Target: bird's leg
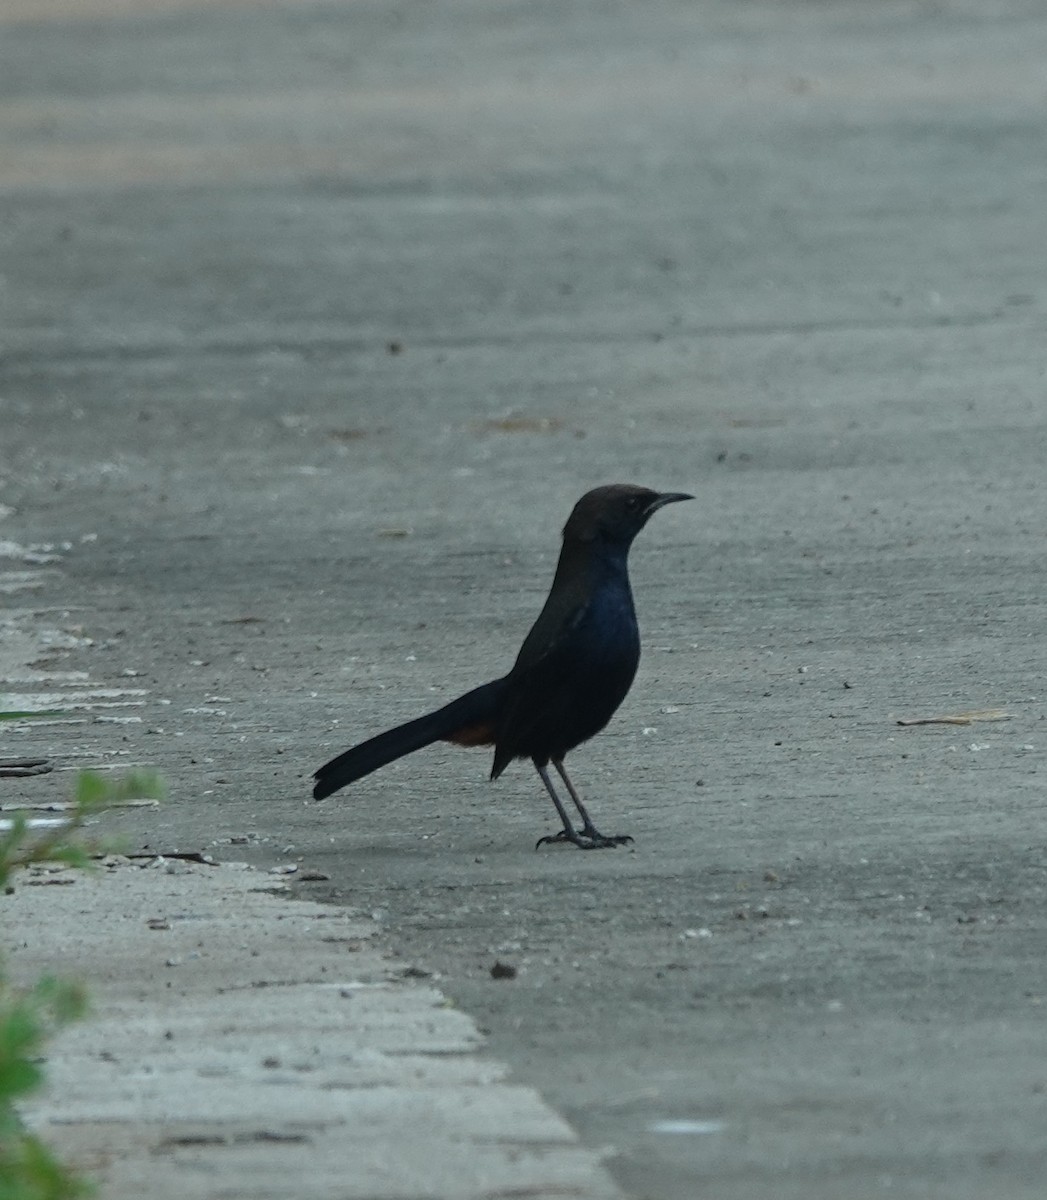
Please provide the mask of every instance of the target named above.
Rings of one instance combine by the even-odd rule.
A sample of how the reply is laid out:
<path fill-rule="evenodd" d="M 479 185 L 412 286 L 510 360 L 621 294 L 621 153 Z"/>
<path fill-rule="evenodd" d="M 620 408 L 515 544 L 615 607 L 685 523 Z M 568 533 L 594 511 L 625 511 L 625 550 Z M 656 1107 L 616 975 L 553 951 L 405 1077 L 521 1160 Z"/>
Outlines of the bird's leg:
<path fill-rule="evenodd" d="M 586 809 L 568 776 L 562 759 L 553 759 L 553 764 L 564 783 L 572 800 L 583 820 L 583 827 L 580 832 L 581 836 L 601 846 L 611 846 L 625 844 L 633 841 L 632 837 L 628 835 L 607 836 L 600 833 L 594 826 Z"/>
<path fill-rule="evenodd" d="M 574 828 L 566 811 L 548 775 L 547 766 L 535 759 L 534 764 L 550 796 L 563 824 L 563 829 L 556 835 L 542 837 L 536 844 L 536 850 L 543 844 L 569 841 L 583 848 L 589 848 L 587 840 L 580 835 Z"/>
<path fill-rule="evenodd" d="M 558 834 L 544 837 L 537 842 L 536 849 L 544 844 L 569 842 L 583 849 L 613 848 L 633 840 L 628 836 L 608 837 L 598 832 L 565 772 L 562 761 L 554 761 L 556 768 L 568 789 L 569 793 L 583 820 L 582 831 L 576 831 L 549 777 L 546 764 L 534 759 L 534 764 L 550 796 L 563 824 L 563 828 Z"/>

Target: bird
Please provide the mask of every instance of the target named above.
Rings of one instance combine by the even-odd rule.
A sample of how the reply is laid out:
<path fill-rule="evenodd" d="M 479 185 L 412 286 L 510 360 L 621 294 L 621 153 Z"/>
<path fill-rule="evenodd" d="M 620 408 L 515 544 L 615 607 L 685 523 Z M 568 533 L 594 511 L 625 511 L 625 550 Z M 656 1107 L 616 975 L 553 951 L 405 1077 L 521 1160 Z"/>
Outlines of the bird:
<path fill-rule="evenodd" d="M 563 825 L 558 833 L 540 838 L 535 847 L 566 842 L 584 850 L 613 848 L 634 841 L 629 835 L 604 835 L 597 829 L 563 765 L 567 754 L 605 728 L 627 694 L 637 671 L 641 647 L 627 564 L 631 543 L 655 512 L 670 504 L 695 498 L 680 492 L 659 492 L 632 484 L 613 484 L 595 488 L 578 499 L 563 529 L 561 550 L 549 595 L 508 673 L 469 691 L 439 709 L 363 741 L 316 770 L 313 797 L 319 801 L 393 761 L 437 741 L 495 748 L 490 777 L 495 781 L 513 759 L 531 759 Z M 557 771 L 580 818 L 580 828 L 574 824 L 548 773 L 550 765 Z"/>

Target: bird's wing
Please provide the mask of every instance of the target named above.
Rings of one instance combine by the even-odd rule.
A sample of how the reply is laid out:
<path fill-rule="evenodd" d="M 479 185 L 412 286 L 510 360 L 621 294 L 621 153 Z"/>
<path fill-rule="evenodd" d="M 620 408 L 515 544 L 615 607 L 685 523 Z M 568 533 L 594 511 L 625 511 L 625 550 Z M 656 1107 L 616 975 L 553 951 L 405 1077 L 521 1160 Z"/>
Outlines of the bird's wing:
<path fill-rule="evenodd" d="M 581 648 L 576 635 L 586 618 L 588 605 L 581 605 L 571 611 L 551 636 L 534 637 L 535 633 L 544 634 L 538 622 L 526 640 L 515 665 L 505 681 L 506 686 L 498 729 L 492 777 L 496 778 L 518 751 L 538 722 L 546 718 L 565 690 L 565 685 L 576 676 L 581 664 Z"/>
<path fill-rule="evenodd" d="M 591 607 L 591 600 L 553 608 L 551 603 L 547 604 L 524 641 L 513 668 L 508 678 L 521 677 L 541 667 L 549 659 L 555 660 L 569 650 L 575 636 L 584 623 Z"/>

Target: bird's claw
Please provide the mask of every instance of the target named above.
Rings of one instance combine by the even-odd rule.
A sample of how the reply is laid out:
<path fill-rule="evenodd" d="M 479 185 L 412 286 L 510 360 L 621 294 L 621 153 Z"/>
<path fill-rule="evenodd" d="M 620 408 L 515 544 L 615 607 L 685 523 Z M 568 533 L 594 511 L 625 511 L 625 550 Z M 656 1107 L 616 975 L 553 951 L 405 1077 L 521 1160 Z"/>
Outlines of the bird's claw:
<path fill-rule="evenodd" d="M 585 850 L 613 848 L 633 842 L 633 838 L 628 835 L 607 836 L 602 834 L 594 828 L 590 828 L 577 832 L 573 830 L 561 829 L 557 834 L 544 836 L 537 841 L 535 849 L 539 849 L 544 844 L 572 843 L 579 848 Z"/>
<path fill-rule="evenodd" d="M 580 836 L 589 840 L 592 844 L 591 848 L 604 848 L 625 845 L 634 841 L 631 835 L 604 835 L 591 824 L 585 824 L 580 832 Z"/>

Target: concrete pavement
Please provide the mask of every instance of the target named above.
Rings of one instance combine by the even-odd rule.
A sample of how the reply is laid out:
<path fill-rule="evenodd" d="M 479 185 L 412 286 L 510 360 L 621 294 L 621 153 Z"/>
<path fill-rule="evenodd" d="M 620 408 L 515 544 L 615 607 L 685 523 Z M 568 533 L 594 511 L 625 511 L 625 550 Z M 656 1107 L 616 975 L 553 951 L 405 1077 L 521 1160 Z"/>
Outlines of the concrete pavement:
<path fill-rule="evenodd" d="M 8 968 L 27 982 L 61 965 L 90 984 L 90 1018 L 61 1033 L 49 1051 L 47 1088 L 27 1109 L 31 1126 L 113 1198 L 322 1197 L 384 1198 L 576 1196 L 607 1200 L 620 1194 L 599 1166 L 599 1157 L 532 1090 L 507 1080 L 505 1067 L 485 1057 L 475 1024 L 414 970 L 381 951 L 374 922 L 333 907 L 287 900 L 281 878 L 234 863 L 206 866 L 159 858 L 138 862 L 110 857 L 95 876 L 36 867 L 23 877 L 15 895 L 4 898 L 4 926 L 23 940 L 10 948 Z"/>
<path fill-rule="evenodd" d="M 172 785 L 168 804 L 114 817 L 135 853 L 201 850 L 261 866 L 302 860 L 301 895 L 370 915 L 382 946 L 423 970 L 484 1030 L 490 1054 L 566 1118 L 627 1194 L 652 1200 L 837 1200 L 882 1195 L 1039 1200 L 1047 1167 L 1043 1041 L 1047 880 L 1043 862 L 1043 283 L 1047 270 L 1041 94 L 1047 23 L 1038 2 L 593 4 L 92 2 L 0 8 L 1 490 L 4 538 L 52 561 L 22 562 L 4 635 L 31 646 L 7 691 L 61 699 L 62 722 L 3 731 L 13 754 L 51 757 L 58 770 L 18 785 L 45 802 L 63 798 L 76 767 L 157 766 Z M 616 479 L 696 492 L 700 500 L 645 531 L 633 559 L 645 655 L 635 688 L 611 728 L 578 754 L 573 772 L 599 820 L 638 838 L 627 855 L 534 855 L 552 812 L 523 770 L 488 785 L 484 757 L 432 748 L 320 807 L 308 800 L 307 774 L 331 752 L 507 667 L 547 588 L 560 524 L 583 489 Z M 901 727 L 896 719 L 992 709 L 1008 721 Z"/>

